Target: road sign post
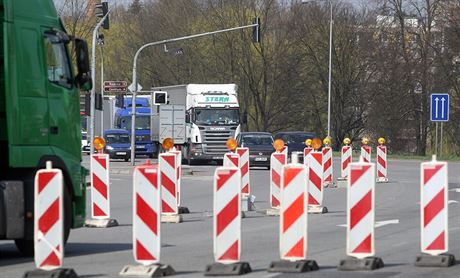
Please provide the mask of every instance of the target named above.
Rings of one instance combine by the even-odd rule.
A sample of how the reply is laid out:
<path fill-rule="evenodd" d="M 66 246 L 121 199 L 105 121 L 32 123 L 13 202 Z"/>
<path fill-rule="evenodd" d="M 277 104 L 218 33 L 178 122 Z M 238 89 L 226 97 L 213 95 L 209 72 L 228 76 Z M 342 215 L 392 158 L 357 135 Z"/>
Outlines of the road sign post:
<path fill-rule="evenodd" d="M 443 122 L 449 122 L 449 94 L 431 94 L 430 111 L 430 116 L 431 114 L 430 120 L 436 123 L 435 149 L 434 154 L 437 154 L 438 148 L 438 138 L 437 134 L 438 130 L 438 122 L 441 122 L 441 147 L 440 154 L 442 154 L 442 134 Z"/>

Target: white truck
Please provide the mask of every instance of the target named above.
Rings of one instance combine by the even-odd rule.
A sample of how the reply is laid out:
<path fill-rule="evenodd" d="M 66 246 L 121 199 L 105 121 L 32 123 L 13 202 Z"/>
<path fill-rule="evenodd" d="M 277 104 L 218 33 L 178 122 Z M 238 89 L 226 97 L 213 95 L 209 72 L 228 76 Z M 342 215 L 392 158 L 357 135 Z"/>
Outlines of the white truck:
<path fill-rule="evenodd" d="M 178 136 L 175 140 L 181 147 L 183 159 L 192 164 L 201 161 L 222 160 L 225 152 L 227 152 L 226 143 L 228 138 L 236 138 L 240 131 L 240 117 L 238 100 L 237 95 L 237 85 L 233 84 L 189 84 L 182 85 L 153 88 L 153 91 L 163 91 L 167 92 L 167 101 L 166 110 L 169 110 L 168 115 L 184 115 L 180 113 L 181 107 L 185 107 L 185 133 L 180 132 L 181 126 L 177 116 L 168 116 L 176 127 L 168 127 L 168 130 L 176 130 L 174 137 Z M 158 144 L 161 144 L 161 138 L 164 137 L 165 125 L 165 116 L 160 115 L 160 105 L 152 110 L 152 140 Z M 159 121 L 163 118 L 163 124 Z M 172 113 L 171 109 L 177 112 Z M 183 141 L 181 138 L 183 133 Z"/>

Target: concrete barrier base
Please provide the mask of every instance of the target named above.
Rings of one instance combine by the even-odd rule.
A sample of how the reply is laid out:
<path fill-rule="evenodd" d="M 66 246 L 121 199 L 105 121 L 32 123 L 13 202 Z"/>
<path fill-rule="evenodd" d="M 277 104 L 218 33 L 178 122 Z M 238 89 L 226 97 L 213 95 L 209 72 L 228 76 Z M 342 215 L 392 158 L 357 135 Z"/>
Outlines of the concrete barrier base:
<path fill-rule="evenodd" d="M 183 220 L 182 215 L 176 214 L 170 215 L 166 215 L 162 214 L 161 217 L 161 223 L 181 223 Z"/>
<path fill-rule="evenodd" d="M 315 260 L 310 260 L 290 261 L 284 260 L 279 260 L 281 261 L 277 261 L 271 262 L 269 268 L 266 270 L 269 272 L 293 273 L 300 273 L 314 271 L 319 270 L 319 268 Z"/>
<path fill-rule="evenodd" d="M 113 219 L 90 219 L 86 220 L 84 225 L 85 227 L 94 228 L 107 228 L 112 227 L 119 226 L 117 220 Z"/>
<path fill-rule="evenodd" d="M 36 270 L 26 272 L 23 277 L 26 278 L 31 278 L 35 277 L 44 278 L 50 277 L 48 278 L 77 278 L 78 276 L 74 270 L 70 268 L 58 268 L 60 269 L 48 270 L 50 271 L 39 269 L 34 269 Z"/>
<path fill-rule="evenodd" d="M 269 216 L 279 216 L 280 214 L 280 212 L 278 208 L 269 208 L 271 209 L 267 209 L 266 214 Z"/>
<path fill-rule="evenodd" d="M 353 257 L 348 257 L 345 259 L 341 260 L 337 268 L 342 271 L 354 271 L 373 270 L 378 269 L 384 267 L 384 264 L 381 258 L 377 257 L 369 257 L 361 259 L 360 259 Z"/>
<path fill-rule="evenodd" d="M 421 254 L 416 257 L 415 266 L 424 267 L 449 267 L 455 265 L 456 261 L 454 255 L 445 253 L 435 256 L 427 254 Z"/>
<path fill-rule="evenodd" d="M 327 207 L 319 206 L 308 206 L 308 213 L 315 214 L 323 214 L 328 212 L 328 211 Z"/>
<path fill-rule="evenodd" d="M 174 269 L 169 265 L 156 264 L 148 266 L 138 265 L 125 265 L 119 274 L 120 277 L 157 277 L 170 276 L 175 274 L 175 273 Z"/>
<path fill-rule="evenodd" d="M 248 262 L 238 262 L 236 263 L 230 264 L 214 263 L 212 264 L 207 266 L 204 275 L 207 276 L 222 276 L 241 275 L 249 273 L 253 270 L 251 268 Z"/>

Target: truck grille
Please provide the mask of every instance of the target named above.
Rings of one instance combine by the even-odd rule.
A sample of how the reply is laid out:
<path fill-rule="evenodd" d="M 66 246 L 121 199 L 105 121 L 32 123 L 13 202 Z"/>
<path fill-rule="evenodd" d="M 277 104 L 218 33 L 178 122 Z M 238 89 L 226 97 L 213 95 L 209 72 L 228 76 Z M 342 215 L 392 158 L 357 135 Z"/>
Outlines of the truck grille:
<path fill-rule="evenodd" d="M 218 131 L 204 130 L 203 133 L 203 142 L 205 145 L 203 148 L 204 153 L 208 154 L 217 155 L 222 155 L 228 151 L 226 146 L 226 142 L 228 138 L 233 137 L 233 131 L 229 130 L 225 131 Z"/>

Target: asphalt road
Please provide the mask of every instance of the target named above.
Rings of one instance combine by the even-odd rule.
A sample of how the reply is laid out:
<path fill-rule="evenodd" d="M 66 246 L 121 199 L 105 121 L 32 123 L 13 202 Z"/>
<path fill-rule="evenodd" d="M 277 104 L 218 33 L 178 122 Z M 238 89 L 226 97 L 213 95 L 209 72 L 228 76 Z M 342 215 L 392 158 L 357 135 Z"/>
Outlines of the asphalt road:
<path fill-rule="evenodd" d="M 420 250 L 420 220 L 419 205 L 420 161 L 389 160 L 389 184 L 377 184 L 376 195 L 376 219 L 378 226 L 375 233 L 376 255 L 382 258 L 385 263 L 385 268 L 370 272 L 343 272 L 335 270 L 338 262 L 345 257 L 346 231 L 341 225 L 346 223 L 346 190 L 342 188 L 325 190 L 324 204 L 328 207 L 329 213 L 321 215 L 309 215 L 308 257 L 317 261 L 321 271 L 302 274 L 302 277 L 458 277 L 460 272 L 460 261 L 453 267 L 444 269 L 414 267 L 413 263 Z M 133 263 L 131 234 L 132 212 L 132 181 L 128 171 L 111 172 L 112 217 L 119 222 L 120 226 L 106 229 L 84 228 L 73 230 L 65 250 L 64 266 L 74 268 L 81 277 L 116 277 L 124 265 Z M 192 166 L 195 176 L 183 176 L 182 189 L 182 201 L 193 213 L 184 216 L 184 222 L 179 224 L 162 224 L 162 246 L 161 263 L 170 264 L 176 271 L 178 277 L 201 277 L 206 265 L 213 262 L 212 245 L 212 176 L 215 166 Z M 242 222 L 242 260 L 250 263 L 253 272 L 244 277 L 284 277 L 289 276 L 269 273 L 265 271 L 271 261 L 279 260 L 278 243 L 279 217 L 266 216 L 264 212 L 269 206 L 269 170 L 251 169 L 251 184 L 252 192 L 256 197 L 256 211 L 249 212 Z M 460 196 L 460 163 L 449 163 L 449 222 L 449 251 L 460 259 Z M 31 270 L 35 267 L 32 258 L 22 258 L 11 241 L 0 241 L 0 277 L 21 277 L 26 270 Z M 123 162 L 112 162 L 113 169 L 127 169 Z M 339 160 L 334 160 L 334 177 L 338 176 Z"/>

